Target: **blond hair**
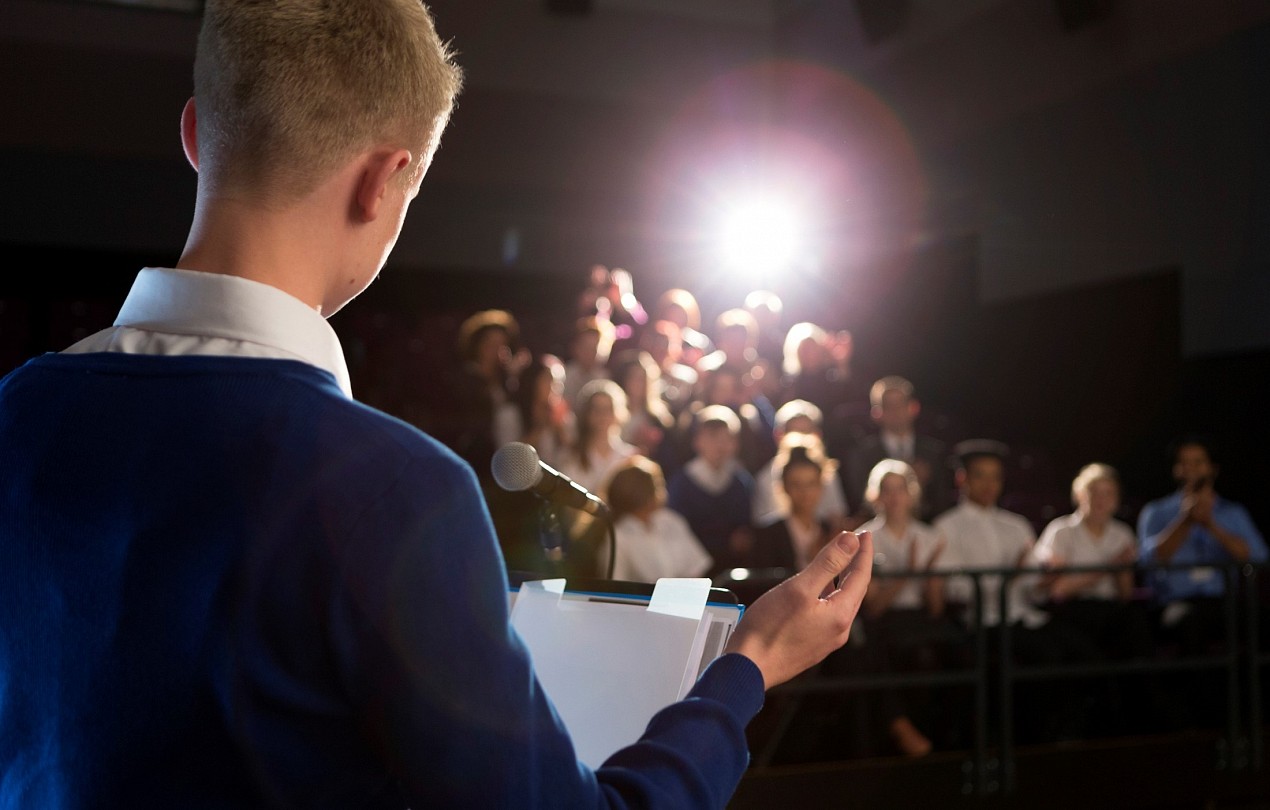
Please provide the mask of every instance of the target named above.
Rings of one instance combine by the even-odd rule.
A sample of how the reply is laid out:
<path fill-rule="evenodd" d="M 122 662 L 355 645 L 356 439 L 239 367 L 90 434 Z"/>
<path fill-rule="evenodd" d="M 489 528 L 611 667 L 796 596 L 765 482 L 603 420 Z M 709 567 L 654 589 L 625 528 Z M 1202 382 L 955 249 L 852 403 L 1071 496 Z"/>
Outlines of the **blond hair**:
<path fill-rule="evenodd" d="M 1079 508 L 1082 495 L 1086 493 L 1091 485 L 1097 480 L 1109 480 L 1119 488 L 1120 484 L 1120 479 L 1116 470 L 1109 465 L 1102 463 L 1091 463 L 1082 468 L 1072 482 L 1071 496 L 1073 505 Z"/>
<path fill-rule="evenodd" d="M 461 83 L 461 74 L 447 46 L 440 41 L 427 8 L 418 0 L 207 0 L 198 42 L 194 73 L 201 182 L 212 188 L 286 201 L 305 196 L 350 156 L 387 141 L 411 149 L 416 164 L 402 174 L 407 182 L 416 182 L 432 159 Z"/>
<path fill-rule="evenodd" d="M 828 334 L 822 327 L 810 322 L 799 322 L 790 327 L 786 334 L 783 346 L 783 362 L 782 367 L 785 374 L 792 376 L 797 376 L 802 372 L 801 361 L 798 356 L 798 349 L 802 343 L 809 340 L 823 345 L 828 339 Z"/>

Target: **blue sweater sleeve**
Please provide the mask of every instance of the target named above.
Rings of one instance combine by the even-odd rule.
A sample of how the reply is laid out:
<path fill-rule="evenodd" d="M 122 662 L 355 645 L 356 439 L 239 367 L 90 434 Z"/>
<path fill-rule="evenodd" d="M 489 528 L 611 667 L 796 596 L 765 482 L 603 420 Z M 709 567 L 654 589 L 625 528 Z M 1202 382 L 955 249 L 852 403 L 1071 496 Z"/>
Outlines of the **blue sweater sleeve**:
<path fill-rule="evenodd" d="M 382 752 L 413 806 L 460 806 L 489 808 L 724 807 L 749 761 L 743 728 L 762 705 L 762 676 L 752 662 L 737 655 L 718 660 L 704 675 L 687 699 L 663 710 L 652 720 L 644 737 L 593 772 L 577 760 L 570 738 L 535 676 L 526 648 L 509 625 L 505 577 L 490 522 L 472 472 L 455 460 L 436 458 L 414 462 L 361 518 L 344 554 L 339 593 L 331 601 L 333 644 L 346 689 L 362 716 L 374 749 Z"/>

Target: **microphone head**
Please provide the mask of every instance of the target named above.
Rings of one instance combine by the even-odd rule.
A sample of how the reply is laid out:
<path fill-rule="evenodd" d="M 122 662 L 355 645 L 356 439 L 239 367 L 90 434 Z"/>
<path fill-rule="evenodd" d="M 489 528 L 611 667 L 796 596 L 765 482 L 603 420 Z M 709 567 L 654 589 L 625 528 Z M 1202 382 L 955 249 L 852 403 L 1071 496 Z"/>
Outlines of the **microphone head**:
<path fill-rule="evenodd" d="M 491 470 L 496 483 L 502 488 L 509 491 L 523 491 L 531 488 L 541 480 L 543 475 L 539 454 L 533 446 L 522 442 L 511 442 L 500 448 L 494 455 L 491 462 Z"/>

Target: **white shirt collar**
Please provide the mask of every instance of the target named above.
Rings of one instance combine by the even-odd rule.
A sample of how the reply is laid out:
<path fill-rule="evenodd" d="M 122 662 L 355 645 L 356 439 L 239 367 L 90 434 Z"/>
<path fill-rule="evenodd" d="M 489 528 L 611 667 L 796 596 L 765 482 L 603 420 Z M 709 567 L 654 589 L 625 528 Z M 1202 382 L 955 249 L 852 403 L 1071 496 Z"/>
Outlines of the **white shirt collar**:
<path fill-rule="evenodd" d="M 274 356 L 301 360 L 331 373 L 342 390 L 351 397 L 351 384 L 341 345 L 335 332 L 318 312 L 290 294 L 269 285 L 235 276 L 178 269 L 146 268 L 140 271 L 115 321 L 115 326 L 199 338 L 217 338 L 248 343 Z"/>
<path fill-rule="evenodd" d="M 728 459 L 720 469 L 712 468 L 703 458 L 695 457 L 684 466 L 685 473 L 696 485 L 708 493 L 716 496 L 727 490 L 731 485 L 739 465 L 735 460 Z"/>

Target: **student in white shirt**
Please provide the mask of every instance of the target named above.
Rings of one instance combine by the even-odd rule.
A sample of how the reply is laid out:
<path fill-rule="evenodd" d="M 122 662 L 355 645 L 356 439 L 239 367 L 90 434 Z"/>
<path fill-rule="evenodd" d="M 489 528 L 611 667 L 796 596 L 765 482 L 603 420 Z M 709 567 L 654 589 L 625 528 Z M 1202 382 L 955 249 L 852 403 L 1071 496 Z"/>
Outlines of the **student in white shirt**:
<path fill-rule="evenodd" d="M 1001 443 L 983 439 L 960 443 L 957 449 L 960 465 L 955 480 L 962 496 L 960 503 L 934 521 L 934 528 L 947 539 L 947 548 L 939 562 L 939 567 L 950 569 L 1010 569 L 1024 567 L 1029 561 L 1036 535 L 1030 523 L 1020 515 L 1000 509 L 997 505 L 1004 488 L 1004 459 L 1009 450 Z M 1007 623 L 1021 624 L 1028 629 L 1041 628 L 1049 617 L 1029 603 L 1026 592 L 1027 577 L 1013 577 L 1006 595 Z M 1000 598 L 1003 576 L 985 574 L 982 578 L 982 615 L 984 626 L 995 627 L 1001 623 Z M 946 584 L 948 600 L 966 605 L 965 620 L 974 626 L 973 583 L 969 577 L 951 577 Z"/>
<path fill-rule="evenodd" d="M 613 579 L 651 583 L 662 577 L 702 577 L 711 567 L 713 559 L 694 535 L 683 517 L 666 507 L 666 488 L 661 468 L 644 456 L 632 456 L 620 464 L 613 474 L 606 493 L 606 500 L 611 510 L 616 542 L 616 555 L 613 571 Z M 601 569 L 607 566 L 608 548 L 603 545 L 598 554 Z"/>
<path fill-rule="evenodd" d="M 944 551 L 945 541 L 932 527 L 915 518 L 921 502 L 921 487 L 916 471 L 906 462 L 885 458 L 871 470 L 864 495 L 877 516 L 860 528 L 873 534 L 875 545 L 875 572 L 904 572 L 904 576 L 875 578 L 865 599 L 864 609 L 869 622 L 866 628 L 870 644 L 881 648 L 877 654 L 889 670 L 932 671 L 966 665 L 955 653 L 964 640 L 964 633 L 944 616 L 942 578 L 920 576 L 931 571 Z M 938 722 L 934 694 L 929 690 L 905 690 L 901 701 L 902 711 L 891 721 L 889 731 L 899 750 L 911 756 L 922 756 L 933 748 L 932 743 L 919 726 L 928 728 Z"/>
<path fill-rule="evenodd" d="M 1120 480 L 1115 468 L 1096 462 L 1082 468 L 1072 483 L 1072 501 L 1077 511 L 1049 522 L 1036 547 L 1036 561 L 1049 572 L 1036 584 L 1036 591 L 1048 601 L 1047 608 L 1056 627 L 1068 627 L 1087 638 L 1103 659 L 1147 658 L 1154 653 L 1154 642 L 1147 605 L 1133 598 L 1137 540 L 1133 529 L 1114 517 L 1120 505 Z M 1136 673 L 1091 684 L 1103 687 L 1098 694 L 1103 703 L 1098 714 L 1105 727 L 1118 734 L 1144 728 L 1160 711 L 1166 701 L 1158 679 Z M 1123 570 L 1112 572 L 1067 571 L 1067 567 L 1126 566 Z"/>
<path fill-rule="evenodd" d="M 1022 569 L 1034 567 L 1033 546 L 1036 536 L 1030 523 L 1022 516 L 1000 509 L 997 505 L 1003 491 L 1008 449 L 1003 443 L 989 440 L 973 440 L 961 443 L 954 449 L 960 463 L 955 478 L 962 495 L 960 504 L 937 518 L 933 527 L 947 538 L 947 547 L 936 566 L 945 569 Z M 1007 625 L 1016 663 L 1041 666 L 1083 662 L 1098 657 L 1097 649 L 1086 636 L 1064 623 L 1052 623 L 1048 614 L 1029 601 L 1029 595 L 1038 579 L 1037 573 L 1021 573 L 1009 578 L 1005 599 L 1005 617 L 1001 615 L 1002 574 L 981 575 L 982 619 L 994 649 Z M 1040 690 L 1019 688 L 1019 741 L 1023 742 L 1078 738 L 1088 730 L 1087 703 L 1078 683 L 1061 681 L 1044 685 Z M 967 576 L 950 577 L 945 590 L 949 601 L 966 604 L 964 619 L 972 629 L 976 616 L 971 578 Z"/>
<path fill-rule="evenodd" d="M 1046 526 L 1037 545 L 1036 556 L 1039 562 L 1053 573 L 1039 584 L 1047 598 L 1054 602 L 1064 602 L 1069 600 L 1126 601 L 1132 597 L 1134 580 L 1132 568 L 1114 572 L 1063 573 L 1065 566 L 1131 566 L 1136 560 L 1136 539 L 1132 528 L 1113 517 L 1120 504 L 1120 489 L 1118 473 L 1108 465 L 1095 463 L 1083 468 L 1072 483 L 1072 499 L 1077 511 L 1052 521 Z"/>

